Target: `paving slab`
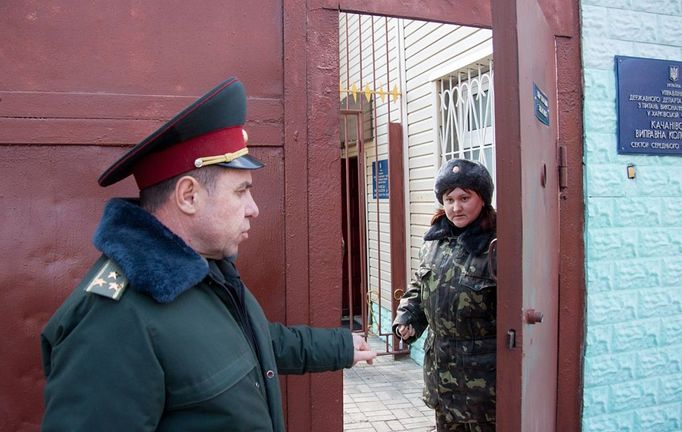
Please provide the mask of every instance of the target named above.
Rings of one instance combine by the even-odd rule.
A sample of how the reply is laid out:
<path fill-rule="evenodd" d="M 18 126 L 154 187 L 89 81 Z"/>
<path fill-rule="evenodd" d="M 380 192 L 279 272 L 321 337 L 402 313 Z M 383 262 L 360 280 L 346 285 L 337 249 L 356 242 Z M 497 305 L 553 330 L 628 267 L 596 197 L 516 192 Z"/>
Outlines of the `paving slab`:
<path fill-rule="evenodd" d="M 360 432 L 365 431 L 385 432 L 398 431 L 428 431 L 435 427 L 435 419 L 433 411 L 425 406 L 421 398 L 421 390 L 423 385 L 422 367 L 409 357 L 395 358 L 391 355 L 377 357 L 372 366 L 362 363 L 344 371 L 344 431 Z M 384 349 L 385 345 L 380 338 L 370 336 L 369 341 L 371 346 L 378 350 Z"/>

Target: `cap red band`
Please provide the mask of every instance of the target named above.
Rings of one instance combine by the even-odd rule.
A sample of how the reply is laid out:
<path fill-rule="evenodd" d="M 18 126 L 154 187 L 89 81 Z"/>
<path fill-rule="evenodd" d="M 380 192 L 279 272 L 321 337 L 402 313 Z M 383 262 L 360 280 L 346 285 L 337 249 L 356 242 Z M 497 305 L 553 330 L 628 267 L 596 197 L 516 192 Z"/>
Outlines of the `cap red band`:
<path fill-rule="evenodd" d="M 241 125 L 234 127 L 224 128 L 201 135 L 169 147 L 164 150 L 147 155 L 136 164 L 132 171 L 139 189 L 143 189 L 183 173 L 196 169 L 194 163 L 197 158 L 218 155 L 235 152 L 246 147 Z"/>

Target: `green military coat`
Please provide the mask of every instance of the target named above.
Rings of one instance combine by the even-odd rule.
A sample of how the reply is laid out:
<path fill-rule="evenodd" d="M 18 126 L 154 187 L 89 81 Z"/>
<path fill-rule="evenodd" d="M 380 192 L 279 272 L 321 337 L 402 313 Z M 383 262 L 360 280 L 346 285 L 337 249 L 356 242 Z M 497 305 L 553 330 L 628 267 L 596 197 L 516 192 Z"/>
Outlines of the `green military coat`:
<path fill-rule="evenodd" d="M 284 431 L 278 374 L 334 370 L 350 366 L 354 359 L 351 333 L 341 329 L 317 329 L 304 326 L 290 327 L 268 322 L 259 304 L 241 282 L 231 260 L 207 261 L 197 255 L 151 216 L 130 202 L 115 199 L 108 204 L 94 242 L 104 254 L 48 323 L 42 334 L 43 365 L 46 378 L 43 431 Z"/>
<path fill-rule="evenodd" d="M 429 326 L 424 348 L 424 400 L 429 407 L 451 414 L 457 423 L 495 421 L 496 336 L 496 283 L 493 279 L 488 261 L 488 246 L 496 234 L 492 231 L 482 231 L 477 222 L 462 230 L 455 227 L 444 217 L 440 217 L 426 234 L 418 270 L 409 290 L 402 297 L 393 327 L 403 324 L 412 324 L 417 334 L 405 341 L 412 344 Z"/>

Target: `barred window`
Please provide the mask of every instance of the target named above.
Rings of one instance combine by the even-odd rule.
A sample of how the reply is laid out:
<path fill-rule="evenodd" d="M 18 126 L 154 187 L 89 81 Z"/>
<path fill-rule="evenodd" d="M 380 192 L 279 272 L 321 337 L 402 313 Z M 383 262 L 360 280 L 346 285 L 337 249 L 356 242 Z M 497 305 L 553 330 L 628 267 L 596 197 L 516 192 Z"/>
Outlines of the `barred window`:
<path fill-rule="evenodd" d="M 439 109 L 438 132 L 441 159 L 441 163 L 453 158 L 459 158 L 477 160 L 486 166 L 495 180 L 495 152 L 493 64 L 490 56 L 445 76 L 437 81 L 438 101 Z"/>

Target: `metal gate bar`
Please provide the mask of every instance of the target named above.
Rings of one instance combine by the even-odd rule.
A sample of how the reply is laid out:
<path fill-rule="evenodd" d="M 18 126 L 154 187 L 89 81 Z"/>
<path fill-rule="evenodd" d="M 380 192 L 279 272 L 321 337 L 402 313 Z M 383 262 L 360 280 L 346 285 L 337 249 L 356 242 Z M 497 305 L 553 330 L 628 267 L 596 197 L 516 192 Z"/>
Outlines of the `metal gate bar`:
<path fill-rule="evenodd" d="M 359 186 L 364 178 L 364 167 L 359 161 L 364 157 L 363 144 L 362 117 L 361 112 L 356 110 L 342 109 L 340 111 L 344 134 L 343 147 L 343 153 L 345 166 L 346 202 L 346 235 L 344 251 L 347 260 L 348 286 L 344 287 L 348 290 L 349 327 L 351 331 L 357 332 L 354 323 L 355 316 L 353 296 L 353 271 L 352 252 L 353 248 L 351 232 L 351 222 L 350 159 L 349 150 L 350 146 L 348 122 L 349 117 L 355 119 L 355 133 L 356 139 L 354 143 L 358 153 L 358 172 L 357 179 Z M 359 223 L 359 243 L 358 247 L 360 254 L 360 294 L 362 299 L 367 298 L 367 284 L 365 247 L 366 241 L 365 235 L 366 220 L 364 211 L 358 211 Z M 361 307 L 361 332 L 366 337 L 368 333 L 368 326 L 367 307 Z M 359 203 L 364 203 L 364 188 L 358 187 Z"/>
<path fill-rule="evenodd" d="M 351 256 L 353 247 L 359 247 L 361 263 L 360 267 L 362 304 L 362 332 L 366 337 L 371 331 L 385 340 L 385 348 L 380 355 L 409 353 L 409 347 L 403 347 L 393 333 L 382 329 L 386 323 L 383 309 L 390 309 L 390 317 L 389 327 L 396 314 L 396 302 L 392 295 L 385 299 L 382 290 L 384 283 L 382 276 L 381 213 L 378 170 L 379 164 L 379 145 L 377 137 L 378 123 L 378 103 L 376 94 L 389 95 L 387 103 L 387 129 L 391 121 L 391 106 L 390 87 L 391 83 L 389 43 L 389 17 L 383 17 L 385 42 L 385 74 L 389 91 L 377 91 L 377 43 L 375 21 L 383 18 L 370 16 L 371 46 L 371 92 L 369 84 L 365 84 L 364 68 L 363 23 L 361 15 L 344 14 L 345 22 L 345 71 L 346 89 L 340 89 L 345 94 L 344 103 L 340 111 L 344 138 L 342 155 L 345 159 L 346 175 L 346 202 L 350 204 L 350 153 L 354 144 L 358 159 L 358 196 L 361 209 L 359 213 L 360 225 L 360 245 L 350 245 L 350 235 L 347 235 L 346 256 L 349 276 L 347 289 L 349 298 L 350 330 L 354 331 L 353 285 Z M 377 192 L 374 203 L 376 214 L 376 243 L 373 248 L 376 252 L 376 265 L 373 269 L 376 273 L 376 298 L 372 297 L 368 252 L 370 247 L 367 229 L 367 212 L 370 208 L 366 199 L 367 180 L 365 176 L 366 163 L 364 127 L 366 119 L 371 122 L 373 132 L 370 138 L 373 142 L 374 157 L 373 162 L 377 168 L 373 187 Z M 351 86 L 351 74 L 349 20 L 351 16 L 357 17 L 357 63 L 359 67 L 359 99 L 356 85 Z M 350 140 L 349 118 L 356 122 L 355 141 Z M 346 209 L 347 225 L 351 222 L 350 205 Z M 372 315 L 372 299 L 378 307 L 376 314 Z M 372 330 L 369 324 L 375 318 L 376 332 Z M 368 103 L 375 102 L 368 109 L 365 105 L 365 97 Z M 351 96 L 358 106 L 351 107 Z M 391 294 L 400 288 L 392 285 Z M 369 111 L 371 119 L 364 118 Z M 389 163 L 389 179 L 392 176 Z M 345 232 L 350 233 L 349 224 Z"/>

